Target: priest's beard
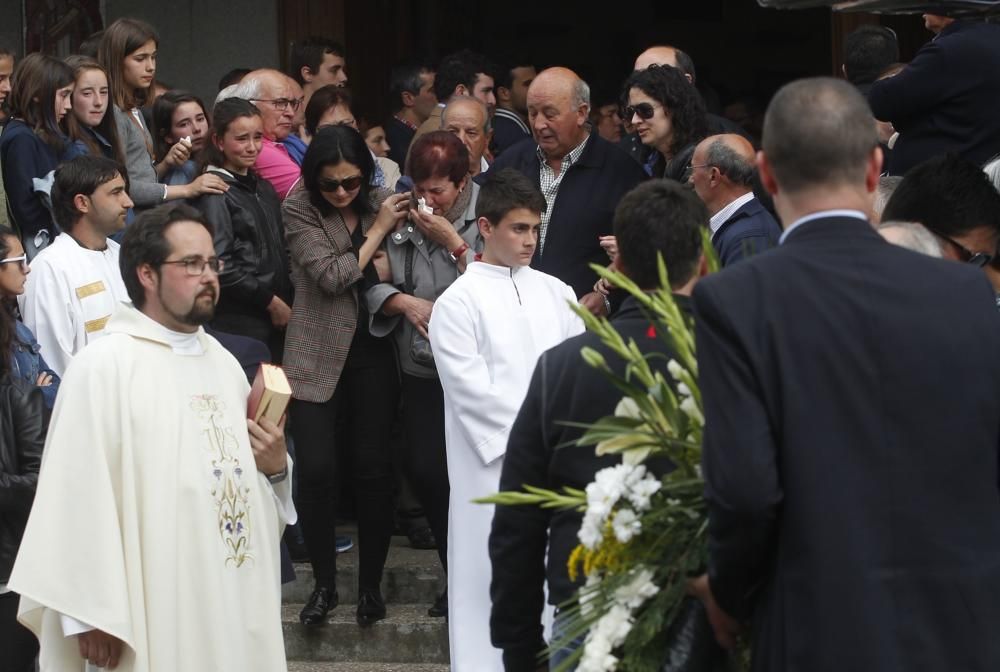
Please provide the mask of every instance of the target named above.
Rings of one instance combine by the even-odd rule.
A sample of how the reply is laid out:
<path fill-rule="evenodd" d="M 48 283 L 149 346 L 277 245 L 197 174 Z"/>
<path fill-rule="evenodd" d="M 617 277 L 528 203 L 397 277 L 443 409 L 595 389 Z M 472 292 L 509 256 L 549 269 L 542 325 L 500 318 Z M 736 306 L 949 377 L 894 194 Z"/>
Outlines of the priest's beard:
<path fill-rule="evenodd" d="M 193 326 L 201 326 L 210 322 L 214 315 L 217 293 L 213 287 L 209 287 L 197 295 L 190 309 L 186 313 L 176 312 L 165 302 L 161 291 L 159 297 L 164 310 L 173 318 L 182 324 Z M 204 300 L 206 296 L 211 298 L 211 302 Z"/>

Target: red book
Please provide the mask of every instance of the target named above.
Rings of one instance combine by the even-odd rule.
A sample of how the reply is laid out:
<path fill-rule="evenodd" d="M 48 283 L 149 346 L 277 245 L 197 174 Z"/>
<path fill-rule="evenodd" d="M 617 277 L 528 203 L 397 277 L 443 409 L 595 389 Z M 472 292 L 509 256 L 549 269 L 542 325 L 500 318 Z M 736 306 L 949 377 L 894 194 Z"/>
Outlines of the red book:
<path fill-rule="evenodd" d="M 266 417 L 277 425 L 287 409 L 292 393 L 290 385 L 281 367 L 273 364 L 261 363 L 254 380 L 248 400 L 247 411 L 247 417 L 259 423 L 261 417 Z"/>

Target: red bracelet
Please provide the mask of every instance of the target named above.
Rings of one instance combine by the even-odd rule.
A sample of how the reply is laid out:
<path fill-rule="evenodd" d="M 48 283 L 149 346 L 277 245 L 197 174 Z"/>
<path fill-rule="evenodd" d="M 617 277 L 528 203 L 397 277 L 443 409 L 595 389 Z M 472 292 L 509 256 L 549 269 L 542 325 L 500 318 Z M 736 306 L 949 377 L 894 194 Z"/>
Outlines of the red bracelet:
<path fill-rule="evenodd" d="M 451 258 L 455 263 L 468 251 L 470 247 L 468 243 L 463 243 L 463 244 L 450 253 Z"/>

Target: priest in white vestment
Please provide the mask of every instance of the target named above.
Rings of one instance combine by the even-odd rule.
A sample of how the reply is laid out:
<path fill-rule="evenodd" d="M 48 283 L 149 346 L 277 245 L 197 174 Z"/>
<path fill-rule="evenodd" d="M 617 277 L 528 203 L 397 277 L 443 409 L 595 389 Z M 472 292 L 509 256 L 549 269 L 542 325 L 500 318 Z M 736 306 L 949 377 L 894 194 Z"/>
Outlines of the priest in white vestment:
<path fill-rule="evenodd" d="M 18 300 L 23 321 L 34 334 L 41 347 L 41 354 L 56 373 L 62 377 L 73 356 L 89 343 L 105 334 L 106 324 L 120 302 L 129 300 L 119 267 L 119 245 L 108 237 L 124 228 L 126 214 L 132 203 L 127 194 L 125 182 L 114 161 L 103 157 L 81 156 L 62 165 L 56 170 L 51 196 L 57 221 L 63 232 L 32 260 L 24 291 Z"/>
<path fill-rule="evenodd" d="M 473 499 L 496 493 L 510 428 L 525 396 L 537 360 L 544 351 L 583 331 L 583 324 L 569 306 L 577 300 L 571 288 L 559 280 L 529 267 L 537 243 L 544 198 L 526 177 L 508 169 L 492 176 L 481 188 L 477 205 L 478 224 L 485 244 L 481 259 L 476 261 L 435 302 L 429 327 L 430 341 L 444 392 L 447 460 L 450 488 L 448 551 L 449 637 L 452 669 L 461 672 L 503 672 L 501 651 L 492 646 L 489 632 L 491 571 L 487 547 L 494 507 L 472 503 Z"/>
<path fill-rule="evenodd" d="M 245 419 L 249 387 L 239 363 L 199 326 L 211 319 L 219 289 L 212 235 L 196 210 L 183 206 L 163 206 L 140 216 L 128 231 L 121 251 L 134 307 L 123 303 L 107 324 L 107 335 L 78 354 L 66 372 L 52 418 L 34 504 L 9 584 L 22 596 L 18 619 L 39 637 L 41 671 L 83 671 L 85 663 L 138 672 L 202 670 L 217 672 L 273 672 L 286 669 L 282 632 L 278 548 L 284 525 L 295 521 L 282 427 L 262 419 L 259 425 Z M 166 256 L 156 249 L 156 241 L 166 246 Z"/>

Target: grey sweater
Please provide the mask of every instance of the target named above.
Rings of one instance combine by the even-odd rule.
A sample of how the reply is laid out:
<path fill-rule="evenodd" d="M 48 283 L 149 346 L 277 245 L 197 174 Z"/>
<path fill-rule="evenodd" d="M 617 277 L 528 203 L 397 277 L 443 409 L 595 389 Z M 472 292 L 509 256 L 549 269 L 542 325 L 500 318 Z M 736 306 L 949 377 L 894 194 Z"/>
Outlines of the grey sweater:
<path fill-rule="evenodd" d="M 129 183 L 129 195 L 138 209 L 151 207 L 164 202 L 165 186 L 158 182 L 152 159 L 147 148 L 147 141 L 152 145 L 151 137 L 144 125 L 140 126 L 130 113 L 114 106 L 113 110 L 118 131 L 125 152 Z"/>

